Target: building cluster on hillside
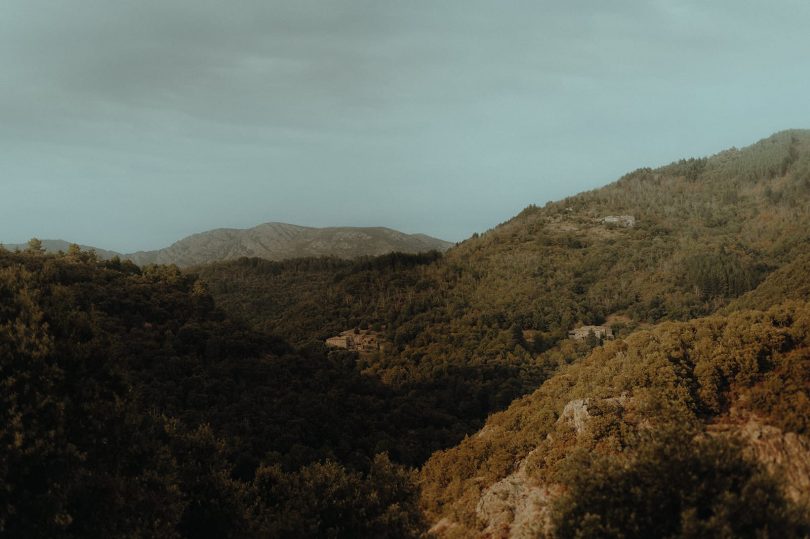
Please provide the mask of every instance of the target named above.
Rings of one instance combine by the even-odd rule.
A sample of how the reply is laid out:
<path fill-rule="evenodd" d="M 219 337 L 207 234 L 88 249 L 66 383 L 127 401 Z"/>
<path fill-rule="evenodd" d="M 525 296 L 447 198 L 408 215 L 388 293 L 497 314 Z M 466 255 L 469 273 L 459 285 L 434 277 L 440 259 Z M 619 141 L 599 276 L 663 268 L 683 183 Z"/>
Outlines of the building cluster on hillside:
<path fill-rule="evenodd" d="M 380 340 L 379 335 L 376 331 L 369 330 L 351 329 L 343 332 L 336 336 L 326 339 L 326 345 L 333 348 L 337 348 L 360 352 L 377 352 L 380 348 Z"/>
<path fill-rule="evenodd" d="M 582 326 L 568 332 L 569 338 L 576 340 L 584 340 L 592 335 L 599 339 L 613 339 L 614 337 L 613 332 L 611 327 L 604 325 L 594 326 L 593 324 L 588 326 Z"/>
<path fill-rule="evenodd" d="M 598 220 L 604 224 L 614 224 L 619 226 L 628 227 L 635 227 L 636 218 L 632 215 L 618 215 L 614 216 L 613 215 L 609 216 L 606 216 Z"/>

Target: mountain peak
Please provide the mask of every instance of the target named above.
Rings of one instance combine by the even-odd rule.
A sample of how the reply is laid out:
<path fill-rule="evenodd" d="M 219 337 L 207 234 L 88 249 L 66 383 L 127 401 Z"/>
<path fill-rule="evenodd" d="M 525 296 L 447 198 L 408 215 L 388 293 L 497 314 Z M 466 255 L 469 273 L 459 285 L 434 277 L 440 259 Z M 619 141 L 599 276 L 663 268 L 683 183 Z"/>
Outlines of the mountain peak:
<path fill-rule="evenodd" d="M 306 257 L 333 256 L 348 259 L 363 256 L 376 256 L 396 251 L 408 253 L 415 253 L 434 250 L 445 251 L 453 244 L 448 242 L 420 234 L 407 234 L 385 227 L 338 227 L 316 228 L 277 222 L 267 222 L 248 229 L 221 228 L 192 235 L 178 241 L 166 248 L 155 251 L 133 253 L 125 256 L 140 265 L 153 263 L 164 264 L 175 264 L 181 267 L 195 266 L 215 261 L 224 261 L 247 257 L 255 257 L 272 260 Z"/>

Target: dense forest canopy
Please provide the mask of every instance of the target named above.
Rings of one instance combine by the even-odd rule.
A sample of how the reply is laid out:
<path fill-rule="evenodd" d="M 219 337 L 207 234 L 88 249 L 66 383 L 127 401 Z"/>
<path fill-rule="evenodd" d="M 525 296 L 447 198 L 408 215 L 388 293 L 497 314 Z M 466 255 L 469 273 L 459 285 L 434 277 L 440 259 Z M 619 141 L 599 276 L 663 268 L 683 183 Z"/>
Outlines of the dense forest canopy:
<path fill-rule="evenodd" d="M 215 307 L 202 282 L 171 267 L 140 268 L 128 262 L 99 262 L 90 254 L 78 251 L 62 256 L 46 255 L 33 248 L 23 253 L 0 252 L 0 366 L 3 455 L 1 470 L 4 487 L 0 502 L 0 530 L 12 537 L 224 536 L 411 535 L 421 526 L 411 471 L 391 461 L 385 452 L 396 449 L 401 462 L 425 459 L 410 426 L 449 428 L 446 420 L 353 368 L 357 358 L 326 355 L 320 351 L 296 351 L 284 342 L 229 322 Z M 325 487 L 335 490 L 327 503 L 318 497 Z"/>

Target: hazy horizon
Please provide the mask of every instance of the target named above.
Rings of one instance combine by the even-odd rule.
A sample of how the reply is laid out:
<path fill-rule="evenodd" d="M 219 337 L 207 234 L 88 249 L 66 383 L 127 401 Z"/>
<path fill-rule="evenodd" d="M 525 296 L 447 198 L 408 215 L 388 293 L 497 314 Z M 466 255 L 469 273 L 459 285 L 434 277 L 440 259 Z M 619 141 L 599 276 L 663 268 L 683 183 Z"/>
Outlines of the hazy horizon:
<path fill-rule="evenodd" d="M 136 254 L 140 252 L 146 252 L 155 251 L 172 246 L 174 243 L 178 243 L 191 236 L 200 235 L 218 230 L 248 230 L 266 225 L 279 224 L 297 226 L 305 228 L 313 228 L 321 230 L 333 228 L 336 229 L 369 229 L 382 228 L 394 230 L 389 227 L 381 226 L 356 227 L 354 226 L 339 226 L 311 227 L 294 223 L 282 223 L 270 221 L 247 227 L 216 227 L 211 229 L 201 230 L 180 238 L 173 240 L 169 243 L 150 249 L 144 249 L 136 251 L 130 251 L 89 244 L 86 242 L 69 238 L 55 237 L 42 237 L 34 236 L 23 241 L 10 241 L 6 242 L 0 241 L 0 246 L 11 249 L 16 248 L 26 248 L 32 239 L 36 239 L 45 243 L 50 242 L 65 242 L 69 244 L 77 244 L 81 246 L 109 251 L 113 253 L 127 255 Z M 49 250 L 58 248 L 54 246 L 43 245 Z M 418 232 L 406 232 L 407 234 L 416 235 L 423 234 Z"/>
<path fill-rule="evenodd" d="M 232 5 L 174 0 L 117 4 L 96 0 L 73 3 L 9 0 L 0 5 L 0 186 L 0 243 L 23 243 L 32 237 L 67 240 L 121 252 L 160 249 L 190 234 L 217 228 L 247 228 L 271 221 L 310 226 L 381 226 L 457 242 L 509 219 L 527 205 L 547 202 L 603 185 L 636 168 L 748 145 L 779 130 L 810 127 L 810 107 L 805 106 L 810 72 L 801 69 L 809 43 L 810 5 L 802 2 L 616 2 L 528 3 L 465 2 L 386 4 L 365 1 L 284 3 L 249 0 Z"/>

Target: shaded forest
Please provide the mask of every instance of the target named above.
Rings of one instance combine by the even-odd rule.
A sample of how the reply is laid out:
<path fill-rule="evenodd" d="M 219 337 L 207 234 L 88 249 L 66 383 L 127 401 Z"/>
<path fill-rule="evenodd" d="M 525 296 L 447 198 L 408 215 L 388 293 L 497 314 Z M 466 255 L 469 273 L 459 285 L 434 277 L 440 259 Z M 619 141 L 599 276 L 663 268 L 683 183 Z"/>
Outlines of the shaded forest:
<path fill-rule="evenodd" d="M 412 472 L 389 459 L 390 450 L 400 462 L 422 461 L 424 449 L 413 428 L 452 429 L 445 418 L 354 369 L 356 358 L 296 350 L 280 339 L 269 337 L 228 321 L 216 308 L 201 282 L 170 267 L 141 268 L 117 261 L 97 262 L 91 254 L 76 251 L 63 256 L 48 256 L 33 249 L 23 253 L 0 252 L 0 365 L 3 456 L 0 471 L 5 488 L 0 499 L 0 530 L 9 537 L 228 536 L 410 536 L 422 529 Z"/>

